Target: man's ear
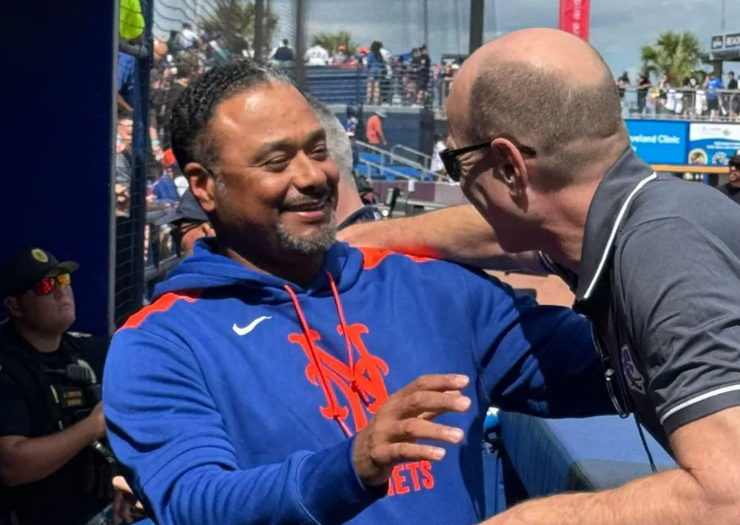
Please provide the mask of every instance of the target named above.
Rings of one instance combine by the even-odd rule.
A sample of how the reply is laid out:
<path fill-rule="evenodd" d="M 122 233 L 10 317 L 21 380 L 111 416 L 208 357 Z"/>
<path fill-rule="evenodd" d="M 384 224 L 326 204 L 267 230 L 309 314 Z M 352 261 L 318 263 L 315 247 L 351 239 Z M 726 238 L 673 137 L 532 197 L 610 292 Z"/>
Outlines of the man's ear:
<path fill-rule="evenodd" d="M 5 308 L 8 313 L 11 317 L 22 317 L 20 305 L 18 298 L 14 297 L 6 297 L 3 302 Z"/>
<path fill-rule="evenodd" d="M 528 175 L 527 168 L 521 153 L 514 143 L 507 139 L 503 138 L 497 138 L 491 144 L 496 165 L 495 171 L 496 175 L 507 187 L 513 198 L 519 198 L 524 197 L 528 183 Z"/>
<path fill-rule="evenodd" d="M 192 162 L 186 165 L 184 173 L 188 180 L 190 189 L 196 199 L 205 212 L 209 214 L 215 211 L 216 207 L 216 186 L 213 173 L 208 170 L 200 164 Z"/>

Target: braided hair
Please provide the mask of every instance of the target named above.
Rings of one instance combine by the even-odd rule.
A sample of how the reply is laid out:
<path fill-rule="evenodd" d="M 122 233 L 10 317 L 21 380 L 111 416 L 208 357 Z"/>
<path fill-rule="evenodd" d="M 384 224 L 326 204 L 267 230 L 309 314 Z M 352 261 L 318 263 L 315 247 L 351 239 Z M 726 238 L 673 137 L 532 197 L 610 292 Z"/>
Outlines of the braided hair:
<path fill-rule="evenodd" d="M 218 105 L 235 95 L 261 85 L 277 82 L 293 85 L 290 80 L 271 67 L 255 61 L 246 61 L 237 63 L 216 67 L 199 77 L 188 86 L 175 103 L 172 110 L 171 131 L 172 149 L 179 166 L 184 173 L 187 163 L 196 162 L 215 173 L 218 159 L 216 153 L 217 149 L 208 132 L 209 123 Z"/>

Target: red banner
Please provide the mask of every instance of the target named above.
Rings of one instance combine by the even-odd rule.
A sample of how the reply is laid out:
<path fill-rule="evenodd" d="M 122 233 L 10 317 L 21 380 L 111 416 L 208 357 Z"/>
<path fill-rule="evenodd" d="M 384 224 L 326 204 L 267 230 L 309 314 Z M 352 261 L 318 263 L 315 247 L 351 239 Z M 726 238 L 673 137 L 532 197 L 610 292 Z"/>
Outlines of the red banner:
<path fill-rule="evenodd" d="M 559 23 L 559 29 L 568 32 L 581 38 L 586 41 L 589 41 L 590 4 L 590 0 L 560 0 Z"/>

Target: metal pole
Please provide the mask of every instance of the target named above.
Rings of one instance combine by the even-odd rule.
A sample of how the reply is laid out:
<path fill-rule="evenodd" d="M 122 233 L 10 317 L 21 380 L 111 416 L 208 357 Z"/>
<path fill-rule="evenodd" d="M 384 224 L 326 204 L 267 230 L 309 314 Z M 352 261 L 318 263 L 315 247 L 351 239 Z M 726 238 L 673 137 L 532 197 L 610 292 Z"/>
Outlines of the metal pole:
<path fill-rule="evenodd" d="M 423 4 L 423 29 L 424 39 L 423 43 L 426 45 L 429 45 L 429 19 L 428 0 L 422 0 Z"/>
<path fill-rule="evenodd" d="M 484 14 L 484 0 L 471 0 L 470 15 L 469 46 L 469 53 L 472 54 L 477 49 L 482 46 L 483 42 Z"/>
<path fill-rule="evenodd" d="M 301 91 L 305 92 L 306 85 L 304 57 L 305 51 L 305 0 L 295 0 L 295 45 L 296 51 L 294 61 L 294 73 L 296 85 Z"/>
<path fill-rule="evenodd" d="M 260 60 L 262 57 L 264 45 L 264 0 L 255 0 L 254 34 L 254 56 L 255 60 Z"/>

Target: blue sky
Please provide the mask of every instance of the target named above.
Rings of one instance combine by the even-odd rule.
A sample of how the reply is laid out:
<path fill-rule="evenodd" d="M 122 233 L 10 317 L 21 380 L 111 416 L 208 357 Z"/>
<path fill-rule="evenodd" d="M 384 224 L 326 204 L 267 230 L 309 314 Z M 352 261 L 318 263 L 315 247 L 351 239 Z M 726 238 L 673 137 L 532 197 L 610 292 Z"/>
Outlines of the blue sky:
<path fill-rule="evenodd" d="M 642 44 L 653 42 L 660 32 L 667 29 L 690 30 L 699 36 L 704 46 L 708 48 L 711 35 L 720 33 L 722 0 L 592 0 L 591 29 L 591 43 L 600 51 L 616 75 L 627 69 L 633 76 L 639 65 L 639 49 Z M 307 21 L 308 37 L 321 31 L 348 30 L 358 43 L 369 45 L 371 41 L 378 39 L 393 53 L 402 53 L 423 42 L 422 0 L 305 0 L 308 6 Z M 514 30 L 531 27 L 557 27 L 558 0 L 486 0 L 485 41 Z M 469 0 L 429 0 L 429 47 L 433 60 L 438 60 L 441 53 L 466 52 L 468 43 Z M 740 0 L 726 0 L 726 31 L 740 31 Z M 155 19 L 158 28 L 169 28 L 168 23 L 161 15 L 182 19 L 182 14 L 167 9 L 154 0 L 158 13 Z M 291 0 L 269 0 L 276 11 L 289 20 Z M 172 5 L 212 3 L 212 0 L 163 0 Z M 276 37 L 291 37 L 293 32 L 289 24 L 284 24 Z M 740 70 L 740 63 L 725 68 Z"/>

